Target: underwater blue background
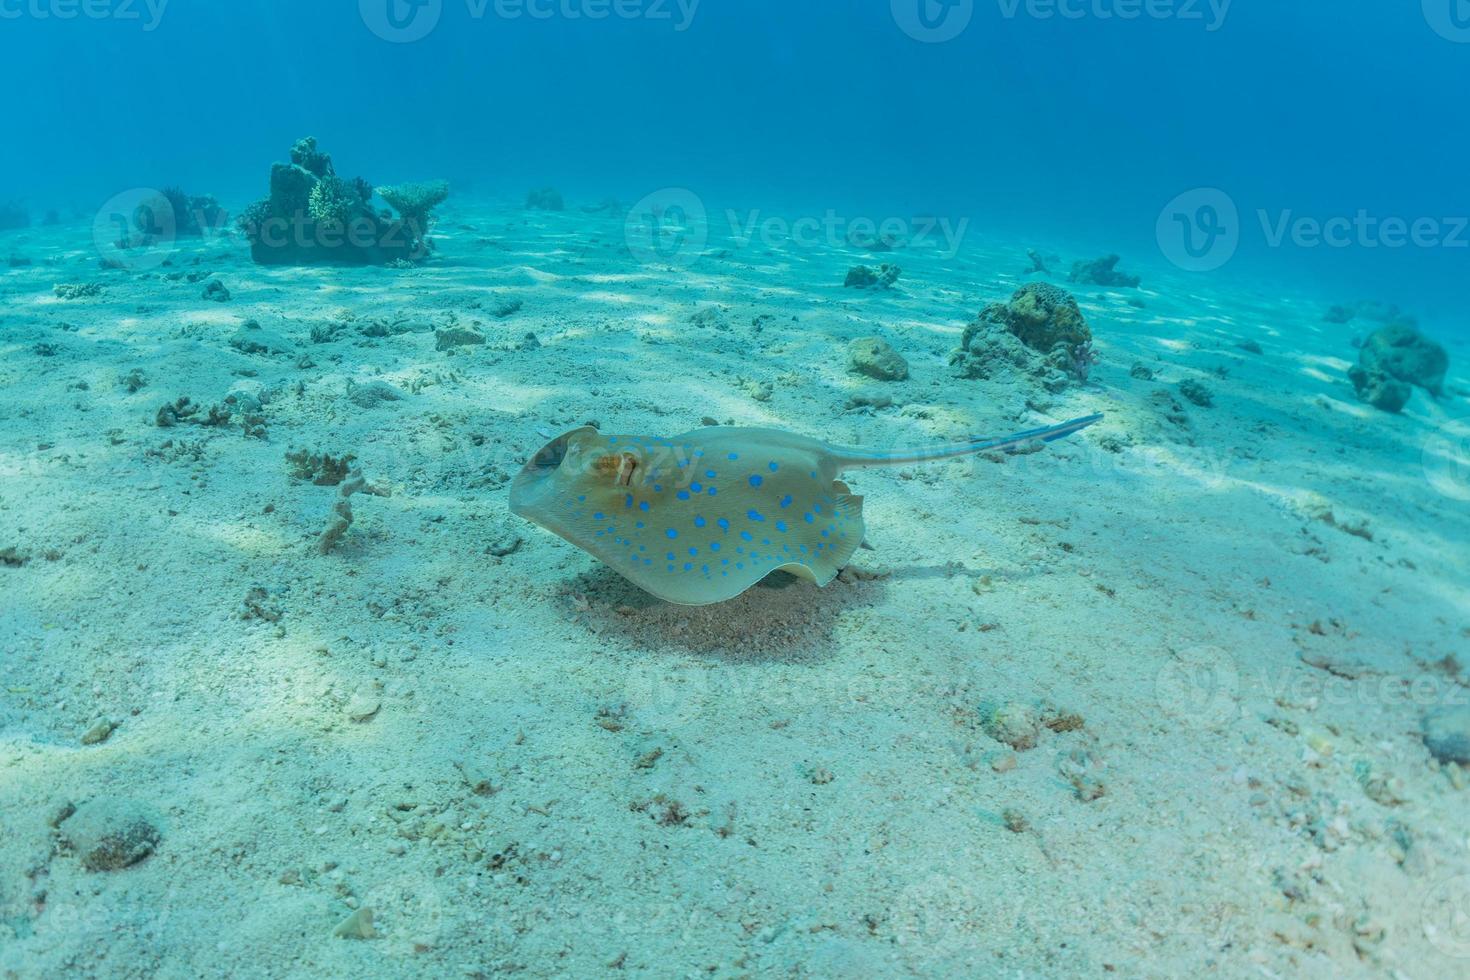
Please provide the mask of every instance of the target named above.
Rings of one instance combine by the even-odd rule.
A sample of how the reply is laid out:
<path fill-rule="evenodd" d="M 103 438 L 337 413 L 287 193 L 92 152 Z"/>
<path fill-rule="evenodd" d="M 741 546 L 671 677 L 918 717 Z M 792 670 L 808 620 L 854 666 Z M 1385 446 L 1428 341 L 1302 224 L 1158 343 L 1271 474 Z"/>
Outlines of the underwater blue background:
<path fill-rule="evenodd" d="M 888 0 L 704 0 L 683 32 L 672 1 L 667 19 L 539 19 L 473 18 L 464 0 L 446 0 L 438 28 L 417 43 L 389 44 L 366 28 L 356 2 L 172 0 L 152 31 L 141 3 L 135 19 L 60 19 L 27 13 L 43 0 L 9 0 L 0 23 L 0 61 L 9 93 L 0 197 L 86 214 L 119 189 L 172 183 L 218 195 L 235 210 L 264 191 L 268 168 L 302 134 L 319 136 L 344 171 L 381 183 L 443 175 L 465 192 L 516 198 L 529 186 L 557 185 L 572 199 L 635 198 L 660 187 L 685 185 L 719 208 L 883 217 L 921 212 L 972 220 L 972 232 L 1081 253 L 1118 250 L 1140 272 L 1162 263 L 1153 226 L 1166 201 L 1194 187 L 1219 187 L 1239 205 L 1244 223 L 1240 253 L 1216 275 L 1336 299 L 1382 298 L 1420 314 L 1434 333 L 1465 332 L 1461 286 L 1470 252 L 1470 231 L 1453 247 L 1269 248 L 1255 213 L 1448 219 L 1470 214 L 1464 167 L 1470 145 L 1464 97 L 1470 49 L 1432 31 L 1419 2 L 1235 2 L 1214 32 L 1208 5 L 1198 7 L 1203 20 L 1004 17 L 999 0 L 980 0 L 964 34 L 944 44 L 919 43 L 897 28 Z"/>

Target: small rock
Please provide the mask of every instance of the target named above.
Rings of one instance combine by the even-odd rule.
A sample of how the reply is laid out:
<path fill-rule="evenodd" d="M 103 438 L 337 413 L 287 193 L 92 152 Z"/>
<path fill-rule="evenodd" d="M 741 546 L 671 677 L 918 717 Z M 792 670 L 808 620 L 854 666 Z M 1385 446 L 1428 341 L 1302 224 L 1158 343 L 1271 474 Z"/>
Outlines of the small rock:
<path fill-rule="evenodd" d="M 844 285 L 849 288 L 872 289 L 887 289 L 894 285 L 900 277 L 901 269 L 897 265 L 883 264 L 875 270 L 861 265 L 851 268 L 847 274 Z"/>
<path fill-rule="evenodd" d="M 436 350 L 441 352 L 464 346 L 480 346 L 486 343 L 485 336 L 472 328 L 464 327 L 448 327 L 435 330 Z"/>
<path fill-rule="evenodd" d="M 1130 369 L 1130 376 L 1135 379 L 1149 381 L 1154 379 L 1154 372 L 1146 365 L 1140 362 L 1135 362 Z"/>
<path fill-rule="evenodd" d="M 1028 705 L 1020 702 L 1012 702 L 998 707 L 982 708 L 981 717 L 982 728 L 993 738 L 1019 751 L 1029 750 L 1036 746 L 1042 727 L 1041 721 L 1036 711 Z"/>
<path fill-rule="evenodd" d="M 338 938 L 366 940 L 374 939 L 378 935 L 374 927 L 374 914 L 371 907 L 363 906 L 352 913 L 334 928 L 333 935 Z"/>
<path fill-rule="evenodd" d="M 1182 396 L 1195 405 L 1206 408 L 1213 406 L 1213 396 L 1209 389 L 1192 378 L 1179 383 L 1179 390 Z"/>
<path fill-rule="evenodd" d="M 346 706 L 345 713 L 351 721 L 359 723 L 365 722 L 371 719 L 379 712 L 381 705 L 380 699 L 375 695 L 369 693 L 361 692 L 352 697 Z"/>
<path fill-rule="evenodd" d="M 98 721 L 81 736 L 81 743 L 88 746 L 99 744 L 106 741 L 117 727 L 111 720 L 105 718 Z"/>
<path fill-rule="evenodd" d="M 218 280 L 211 280 L 206 285 L 203 291 L 202 296 L 204 299 L 217 302 L 228 302 L 231 298 L 231 294 L 227 287 Z"/>
<path fill-rule="evenodd" d="M 865 337 L 854 340 L 849 346 L 849 370 L 881 380 L 897 381 L 906 379 L 910 374 L 907 361 L 879 337 Z"/>
<path fill-rule="evenodd" d="M 1456 705 L 1439 709 L 1426 716 L 1423 722 L 1423 739 L 1426 746 L 1434 757 L 1444 763 L 1453 762 L 1463 765 L 1470 765 L 1470 705 Z"/>
<path fill-rule="evenodd" d="M 514 532 L 504 532 L 491 540 L 486 549 L 486 553 L 499 558 L 508 556 L 519 550 L 523 543 L 522 537 Z"/>
<path fill-rule="evenodd" d="M 125 799 L 98 798 L 82 804 L 59 828 L 63 840 L 78 856 L 83 866 L 90 871 L 118 870 L 138 863 L 153 853 L 163 838 L 151 812 L 139 802 Z"/>
<path fill-rule="evenodd" d="M 388 383 L 379 380 L 360 385 L 349 383 L 347 399 L 360 408 L 371 409 L 378 407 L 385 403 L 400 401 L 404 397 L 403 393 Z"/>

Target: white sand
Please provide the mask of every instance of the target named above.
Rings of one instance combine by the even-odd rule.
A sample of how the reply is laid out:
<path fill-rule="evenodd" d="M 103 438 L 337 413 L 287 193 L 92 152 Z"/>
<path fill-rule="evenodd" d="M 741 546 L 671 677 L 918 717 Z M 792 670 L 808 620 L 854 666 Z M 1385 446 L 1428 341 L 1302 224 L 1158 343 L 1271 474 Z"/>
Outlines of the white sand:
<path fill-rule="evenodd" d="M 840 287 L 848 266 L 875 258 L 853 249 L 715 240 L 690 269 L 632 262 L 619 217 L 456 202 L 446 211 L 436 263 L 416 271 L 255 268 L 241 240 L 184 243 L 170 268 L 100 272 L 86 225 L 4 234 L 0 246 L 35 263 L 0 273 L 0 542 L 29 560 L 0 576 L 0 976 L 710 976 L 1117 976 L 1452 977 L 1470 970 L 1470 812 L 1459 774 L 1434 765 L 1418 734 L 1425 711 L 1470 698 L 1466 678 L 1435 663 L 1470 650 L 1470 471 L 1464 466 L 1464 398 L 1385 416 L 1356 402 L 1344 376 L 1355 331 L 1321 324 L 1322 298 L 1225 295 L 1203 280 L 1145 267 L 1142 311 L 1122 291 L 1078 290 L 1104 359 L 1089 387 L 1051 397 L 1023 384 L 957 380 L 946 362 L 966 321 L 1019 284 L 1026 243 L 971 242 L 951 261 L 930 248 L 898 252 L 900 289 L 871 295 Z M 1028 427 L 1097 410 L 1106 422 L 1041 454 L 856 474 L 874 549 L 831 587 L 759 588 L 731 603 L 689 610 L 653 601 L 568 544 L 508 514 L 504 480 L 552 434 L 593 419 L 609 430 L 673 435 L 714 419 L 794 429 L 836 442 L 894 447 Z M 88 871 L 48 824 L 65 804 L 126 800 L 150 809 L 162 837 L 155 854 L 126 870 Z M 289 479 L 291 448 L 354 454 L 366 478 L 393 495 L 352 497 L 356 521 L 330 556 L 314 549 L 338 491 Z M 207 408 L 236 386 L 266 392 L 264 439 L 230 426 L 156 428 L 157 408 L 184 395 Z M 1082 717 L 1017 754 L 986 732 L 983 705 L 1046 705 Z M 849 339 L 881 334 L 911 361 L 912 380 L 884 385 L 846 372 Z M 364 338 L 363 324 L 396 318 L 480 328 L 490 343 L 441 353 L 430 330 Z M 282 355 L 240 354 L 227 343 L 247 316 L 288 343 Z M 165 274 L 213 271 L 234 294 L 221 305 Z M 359 905 L 373 908 L 378 939 L 335 939 L 333 930 Z M 350 384 L 389 382 L 404 399 L 364 409 L 346 398 Z M 689 316 L 712 302 L 727 310 L 728 331 L 690 325 Z M 893 409 L 843 411 L 858 390 L 891 394 Z M 94 281 L 102 296 L 62 302 L 51 286 Z M 1187 377 L 1214 391 L 1213 409 L 1178 397 Z M 1157 391 L 1180 401 L 1188 425 L 1167 421 Z M 118 725 L 105 742 L 81 744 L 99 718 Z M 506 298 L 525 306 L 501 321 L 487 311 Z M 504 559 L 485 551 L 518 535 L 524 543 Z M 337 324 L 337 340 L 313 345 L 310 330 Z M 118 385 L 135 368 L 148 380 L 135 394 Z M 1159 373 L 1154 383 L 1129 377 L 1137 360 Z"/>

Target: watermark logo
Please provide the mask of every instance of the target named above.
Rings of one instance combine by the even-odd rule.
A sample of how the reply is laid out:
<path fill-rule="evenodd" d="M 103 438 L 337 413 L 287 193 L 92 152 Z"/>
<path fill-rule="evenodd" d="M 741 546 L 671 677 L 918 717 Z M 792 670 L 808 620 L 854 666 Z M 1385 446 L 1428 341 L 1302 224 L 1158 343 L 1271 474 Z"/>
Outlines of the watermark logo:
<path fill-rule="evenodd" d="M 1440 428 L 1427 436 L 1424 443 L 1421 460 L 1426 479 L 1437 492 L 1448 498 L 1463 501 L 1470 501 L 1470 416 L 1448 419 Z"/>
<path fill-rule="evenodd" d="M 96 21 L 111 20 L 122 22 L 142 22 L 143 32 L 152 32 L 160 26 L 170 0 L 0 0 L 0 22 L 24 19 L 70 21 L 79 18 Z"/>
<path fill-rule="evenodd" d="M 443 0 L 359 0 L 359 12 L 364 23 L 372 33 L 385 41 L 398 44 L 415 42 L 423 39 L 437 27 L 443 12 Z"/>
<path fill-rule="evenodd" d="M 1155 699 L 1160 710 L 1190 725 L 1205 729 L 1219 728 L 1233 721 L 1239 716 L 1240 670 L 1234 659 L 1224 650 L 1210 646 L 1197 646 L 1186 649 L 1171 651 L 1172 656 L 1155 677 Z"/>
<path fill-rule="evenodd" d="M 1470 875 L 1462 875 L 1439 883 L 1427 896 L 1421 911 L 1423 930 L 1426 937 L 1435 948 L 1446 955 L 1458 959 L 1470 959 Z"/>
<path fill-rule="evenodd" d="M 1457 43 L 1470 43 L 1470 0 L 1422 0 L 1423 15 L 1431 28 L 1444 39 Z"/>
<path fill-rule="evenodd" d="M 105 265 L 132 270 L 149 270 L 163 265 L 173 255 L 177 232 L 177 220 L 173 205 L 161 191 L 150 188 L 135 188 L 121 193 L 108 200 L 98 211 L 93 223 L 93 237 L 96 248 Z"/>
<path fill-rule="evenodd" d="M 708 214 L 702 200 L 690 190 L 682 188 L 665 188 L 644 197 L 634 205 L 625 217 L 624 234 L 626 244 L 634 259 L 642 264 L 689 266 L 702 255 L 709 238 Z"/>
<path fill-rule="evenodd" d="M 1168 260 L 1183 270 L 1193 272 L 1209 272 L 1221 268 L 1233 258 L 1241 242 L 1241 226 L 1238 208 L 1232 198 L 1223 191 L 1215 188 L 1199 188 L 1181 194 L 1168 203 L 1159 215 L 1156 227 L 1156 237 L 1161 251 Z"/>
<path fill-rule="evenodd" d="M 1036 20 L 1059 19 L 1077 21 L 1089 19 L 1100 21 L 1169 20 L 1204 23 L 1206 32 L 1216 32 L 1223 27 L 1233 0 L 998 0 L 1002 16 L 1009 21 L 1021 16 Z"/>
<path fill-rule="evenodd" d="M 922 43 L 944 43 L 959 37 L 968 27 L 975 13 L 975 0 L 890 0 L 892 16 L 899 27 L 910 37 Z"/>

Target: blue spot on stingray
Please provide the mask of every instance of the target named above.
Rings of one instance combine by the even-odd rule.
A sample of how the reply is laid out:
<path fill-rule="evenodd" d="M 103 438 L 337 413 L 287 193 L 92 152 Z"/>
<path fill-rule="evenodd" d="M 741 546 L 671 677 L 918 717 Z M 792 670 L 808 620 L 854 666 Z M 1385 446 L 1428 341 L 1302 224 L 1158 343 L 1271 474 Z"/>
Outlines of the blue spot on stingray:
<path fill-rule="evenodd" d="M 736 460 L 739 458 L 737 453 L 731 453 L 727 455 L 727 459 L 732 460 Z"/>
<path fill-rule="evenodd" d="M 639 522 L 635 522 L 635 528 L 641 529 L 645 527 L 645 523 L 641 521 L 637 521 Z"/>
<path fill-rule="evenodd" d="M 809 512 L 804 514 L 804 519 L 808 524 L 814 523 L 814 515 Z"/>
<path fill-rule="evenodd" d="M 641 501 L 638 506 L 640 510 L 644 512 L 648 512 L 650 508 L 650 505 L 648 501 Z"/>
<path fill-rule="evenodd" d="M 705 471 L 706 478 L 713 479 L 717 477 L 716 471 L 712 470 Z"/>
<path fill-rule="evenodd" d="M 709 546 L 711 551 L 718 552 L 722 545 L 718 542 L 712 542 Z"/>
<path fill-rule="evenodd" d="M 689 552 L 690 556 L 698 556 L 698 549 L 695 547 L 689 547 Z"/>
<path fill-rule="evenodd" d="M 582 495 L 577 498 L 579 503 L 580 502 L 585 502 L 587 498 L 586 497 L 585 495 Z"/>
<path fill-rule="evenodd" d="M 678 537 L 678 530 L 670 528 L 666 532 L 667 538 L 674 539 Z"/>
<path fill-rule="evenodd" d="M 744 564 L 742 563 L 737 563 L 736 566 L 737 569 L 742 569 L 744 568 Z"/>
<path fill-rule="evenodd" d="M 668 552 L 666 558 L 670 561 L 675 560 L 676 556 L 673 552 Z"/>
<path fill-rule="evenodd" d="M 779 468 L 776 462 L 773 461 L 768 464 L 770 472 L 776 472 Z"/>
<path fill-rule="evenodd" d="M 630 508 L 633 504 L 634 500 L 633 495 L 629 494 L 625 496 L 625 508 Z"/>
<path fill-rule="evenodd" d="M 672 572 L 675 570 L 675 566 L 671 564 L 667 566 L 667 570 L 668 572 Z"/>
<path fill-rule="evenodd" d="M 706 564 L 701 566 L 701 570 L 707 575 L 709 571 L 709 566 Z"/>
<path fill-rule="evenodd" d="M 818 514 L 822 514 L 822 509 L 821 505 L 817 504 L 813 507 L 814 512 Z"/>
<path fill-rule="evenodd" d="M 820 532 L 823 537 L 830 537 L 830 531 L 825 529 Z"/>
<path fill-rule="evenodd" d="M 662 486 L 656 483 L 653 486 L 653 490 L 656 492 L 662 492 Z"/>
<path fill-rule="evenodd" d="M 742 531 L 739 536 L 744 540 L 748 542 L 753 540 L 753 536 L 747 531 Z"/>
<path fill-rule="evenodd" d="M 604 519 L 605 515 L 600 511 L 594 513 L 594 519 L 599 521 Z"/>
<path fill-rule="evenodd" d="M 689 491 L 682 490 L 678 491 L 676 495 L 678 499 L 683 500 L 687 500 L 691 499 L 691 495 Z"/>
<path fill-rule="evenodd" d="M 718 526 L 724 531 L 728 532 L 731 526 L 729 520 L 724 518 L 722 518 L 717 521 Z"/>
<path fill-rule="evenodd" d="M 749 477 L 749 482 L 752 487 L 757 487 L 761 486 L 763 482 L 763 478 L 758 475 L 753 475 Z"/>
<path fill-rule="evenodd" d="M 778 531 L 783 533 L 787 532 L 788 528 L 784 521 L 778 521 L 775 526 Z"/>
<path fill-rule="evenodd" d="M 765 520 L 764 516 L 760 514 L 761 513 L 753 509 L 748 512 L 748 519 L 752 521 L 759 522 Z"/>
<path fill-rule="evenodd" d="M 784 509 L 790 506 L 793 500 L 792 496 L 788 494 L 781 499 L 779 503 L 779 506 Z"/>
<path fill-rule="evenodd" d="M 683 567 L 685 571 L 689 571 L 693 569 L 693 564 L 686 562 Z"/>
<path fill-rule="evenodd" d="M 717 489 L 712 486 L 708 490 L 708 494 L 711 496 L 715 496 L 717 493 Z"/>
<path fill-rule="evenodd" d="M 698 528 L 702 528 L 706 526 L 706 519 L 701 516 L 696 516 L 694 519 L 694 526 Z"/>

